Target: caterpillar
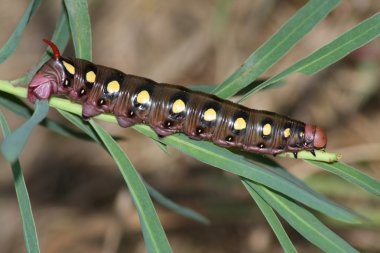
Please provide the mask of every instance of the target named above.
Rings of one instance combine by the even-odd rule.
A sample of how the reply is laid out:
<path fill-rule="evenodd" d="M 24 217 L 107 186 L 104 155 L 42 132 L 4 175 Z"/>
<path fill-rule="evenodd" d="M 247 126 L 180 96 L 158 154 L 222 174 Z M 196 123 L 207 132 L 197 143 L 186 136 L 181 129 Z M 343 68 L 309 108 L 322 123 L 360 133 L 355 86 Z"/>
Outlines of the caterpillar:
<path fill-rule="evenodd" d="M 327 142 L 327 136 L 322 128 L 271 112 L 251 109 L 213 95 L 191 90 L 182 86 L 159 83 L 147 78 L 127 74 L 115 69 L 92 63 L 86 60 L 66 58 L 62 57 L 56 45 L 48 40 L 44 40 L 51 48 L 53 52 L 52 58 L 39 69 L 28 86 L 28 98 L 32 103 L 37 99 L 49 99 L 51 95 L 56 94 L 66 96 L 72 101 L 83 103 L 82 115 L 85 120 L 102 113 L 110 113 L 115 115 L 118 123 L 121 127 L 128 127 L 138 123 L 148 124 L 161 138 L 179 132 L 186 134 L 190 139 L 210 141 L 222 147 L 236 147 L 248 152 L 274 155 L 284 152 L 293 152 L 296 159 L 298 151 L 305 150 L 315 154 L 314 149 L 325 149 Z"/>

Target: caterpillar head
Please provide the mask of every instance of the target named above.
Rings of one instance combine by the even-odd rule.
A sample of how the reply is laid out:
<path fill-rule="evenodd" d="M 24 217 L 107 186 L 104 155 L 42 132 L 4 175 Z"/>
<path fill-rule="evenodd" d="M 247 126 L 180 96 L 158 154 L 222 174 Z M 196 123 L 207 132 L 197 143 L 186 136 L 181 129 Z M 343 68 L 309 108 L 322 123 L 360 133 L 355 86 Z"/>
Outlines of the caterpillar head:
<path fill-rule="evenodd" d="M 65 78 L 65 72 L 64 67 L 62 62 L 62 58 L 56 45 L 50 41 L 44 39 L 44 42 L 48 44 L 52 48 L 53 52 L 53 57 L 40 68 L 32 79 L 28 86 L 28 98 L 32 103 L 37 99 L 49 99 L 52 94 L 57 93 L 64 82 Z"/>

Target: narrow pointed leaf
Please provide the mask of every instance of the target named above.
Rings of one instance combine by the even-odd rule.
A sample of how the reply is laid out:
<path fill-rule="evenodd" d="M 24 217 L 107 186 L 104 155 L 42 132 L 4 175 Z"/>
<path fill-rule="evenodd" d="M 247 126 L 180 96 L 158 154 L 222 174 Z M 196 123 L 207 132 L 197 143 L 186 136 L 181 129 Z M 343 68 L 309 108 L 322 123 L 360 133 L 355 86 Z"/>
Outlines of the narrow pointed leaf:
<path fill-rule="evenodd" d="M 139 215 L 144 238 L 147 246 L 148 252 L 172 252 L 172 251 L 163 229 L 148 193 L 140 177 L 124 152 L 120 147 L 104 129 L 99 126 L 91 119 L 90 123 L 97 133 L 105 146 L 117 164 L 122 175 L 127 184 L 130 193 Z"/>
<path fill-rule="evenodd" d="M 157 202 L 166 207 L 173 210 L 178 213 L 184 216 L 199 222 L 203 224 L 209 224 L 210 222 L 207 218 L 191 209 L 187 208 L 183 206 L 179 205 L 166 197 L 159 192 L 146 182 L 144 182 L 145 186 L 147 189 L 151 197 L 157 201 Z"/>
<path fill-rule="evenodd" d="M 290 181 L 294 184 L 296 185 L 303 190 L 308 192 L 313 195 L 317 198 L 321 199 L 323 201 L 327 199 L 319 193 L 315 191 L 312 189 L 302 181 L 287 171 L 286 169 L 276 162 L 264 156 L 257 156 L 255 160 L 250 160 L 251 162 L 259 167 L 264 170 L 274 170 L 278 174 Z"/>
<path fill-rule="evenodd" d="M 332 231 L 321 222 L 311 213 L 309 211 L 290 200 L 280 194 L 276 193 L 265 187 L 246 181 L 246 183 L 264 199 L 280 215 L 295 229 L 305 238 L 325 252 L 337 253 L 340 252 L 344 253 L 349 252 L 359 252 L 355 249 L 344 240 Z"/>
<path fill-rule="evenodd" d="M 144 183 L 151 197 L 164 206 L 177 212 L 184 216 L 195 220 L 201 223 L 207 224 L 209 223 L 208 219 L 196 212 L 188 208 L 182 206 L 178 204 L 167 198 L 144 181 Z M 84 123 L 80 117 L 59 109 L 58 108 L 58 112 L 73 124 L 87 134 L 94 140 L 100 143 L 101 142 L 98 137 L 92 126 L 88 124 Z M 164 144 L 158 141 L 154 141 L 161 147 L 162 145 L 164 152 L 169 152 Z"/>
<path fill-rule="evenodd" d="M 242 182 L 250 194 L 257 204 L 263 214 L 267 220 L 279 241 L 281 245 L 285 252 L 293 253 L 297 251 L 293 244 L 289 238 L 281 223 L 275 213 L 271 207 L 259 194 L 250 187 L 246 181 L 246 179 L 242 178 Z"/>
<path fill-rule="evenodd" d="M 191 140 L 183 135 L 176 135 L 165 137 L 164 142 L 185 153 L 201 161 L 232 173 L 261 183 L 311 207 L 333 218 L 347 222 L 356 223 L 361 219 L 358 215 L 319 195 L 313 194 L 309 191 L 306 191 L 299 186 L 270 167 L 264 169 L 256 165 L 245 160 L 244 157 L 234 154 L 230 151 L 214 145 L 208 142 Z M 157 138 L 147 126 L 135 126 L 136 130 L 152 138 Z"/>
<path fill-rule="evenodd" d="M 0 105 L 16 114 L 26 118 L 30 118 L 32 116 L 33 112 L 25 103 L 16 97 L 0 91 Z M 61 135 L 73 137 L 89 141 L 92 140 L 88 136 L 82 133 L 76 131 L 67 127 L 59 122 L 48 118 L 46 118 L 40 122 L 40 125 L 47 128 L 53 132 Z"/>
<path fill-rule="evenodd" d="M 380 197 L 380 182 L 373 178 L 350 166 L 343 163 L 338 162 L 329 164 L 319 162 L 309 161 L 309 163 L 315 166 L 319 167 L 337 175 L 342 178 L 349 182 L 357 185 L 361 187 L 371 193 L 376 195 L 376 196 Z"/>
<path fill-rule="evenodd" d="M 290 74 L 295 72 L 299 72 L 310 75 L 315 73 L 325 68 L 341 59 L 358 48 L 370 42 L 380 35 L 380 12 L 374 15 L 348 31 L 334 40 L 308 56 L 299 61 L 290 67 L 253 89 L 243 97 L 242 96 L 241 101 L 245 100 L 249 95 L 262 89 L 266 88 Z"/>
<path fill-rule="evenodd" d="M 171 154 L 168 149 L 166 144 L 163 143 L 158 140 L 153 140 L 156 145 L 165 153 L 170 156 Z"/>
<path fill-rule="evenodd" d="M 0 105 L 9 110 L 20 116 L 27 118 L 28 118 L 33 114 L 33 110 L 28 107 L 22 100 L 12 95 L 8 94 L 4 92 L 0 92 Z"/>
<path fill-rule="evenodd" d="M 38 8 L 41 2 L 41 0 L 31 0 L 21 19 L 12 35 L 10 37 L 5 44 L 0 50 L 0 64 L 4 62 L 16 49 L 19 43 L 21 35 L 29 21 L 34 14 Z"/>
<path fill-rule="evenodd" d="M 238 91 L 235 95 L 236 96 L 241 96 L 243 95 L 254 88 L 268 80 L 266 79 L 259 79 L 255 80 L 249 84 L 244 88 Z M 215 89 L 216 85 L 191 85 L 186 87 L 188 88 L 195 91 L 199 91 L 207 93 L 213 93 L 211 92 Z M 284 84 L 283 81 L 279 81 L 276 83 L 272 85 L 274 86 L 280 86 Z"/>
<path fill-rule="evenodd" d="M 15 162 L 11 164 L 14 181 L 15 185 L 15 189 L 17 197 L 20 210 L 21 217 L 23 228 L 23 232 L 25 241 L 26 251 L 29 253 L 39 253 L 39 246 L 37 236 L 36 228 L 33 216 L 30 202 L 24 178 L 22 172 L 20 164 L 17 159 Z M 6 121 L 2 113 L 0 111 L 0 122 L 4 138 L 10 135 L 10 131 Z"/>
<path fill-rule="evenodd" d="M 217 86 L 213 85 L 191 85 L 186 87 L 194 91 L 199 91 L 207 93 L 211 93 L 215 88 Z"/>
<path fill-rule="evenodd" d="M 214 94 L 222 98 L 227 98 L 231 96 L 248 85 L 280 59 L 304 36 L 322 20 L 339 2 L 339 0 L 322 1 L 318 0 L 311 0 L 290 19 L 265 43 L 252 54 L 239 69 L 213 91 Z"/>
<path fill-rule="evenodd" d="M 11 163 L 15 162 L 21 153 L 34 127 L 38 125 L 47 115 L 49 107 L 47 100 L 36 100 L 36 109 L 34 113 L 30 119 L 29 119 L 22 125 L 18 128 L 2 142 L 1 146 L 1 150 L 5 158 Z"/>
<path fill-rule="evenodd" d="M 85 59 L 91 61 L 92 51 L 92 41 L 90 17 L 89 16 L 87 0 L 64 0 L 65 5 L 68 13 L 71 32 L 75 50 L 75 54 L 78 58 Z"/>
<path fill-rule="evenodd" d="M 79 116 L 75 115 L 72 114 L 62 110 L 58 109 L 58 112 L 65 118 L 80 129 L 85 133 L 92 139 L 97 142 L 101 142 L 100 141 L 96 133 L 93 128 L 90 124 L 85 124 Z"/>

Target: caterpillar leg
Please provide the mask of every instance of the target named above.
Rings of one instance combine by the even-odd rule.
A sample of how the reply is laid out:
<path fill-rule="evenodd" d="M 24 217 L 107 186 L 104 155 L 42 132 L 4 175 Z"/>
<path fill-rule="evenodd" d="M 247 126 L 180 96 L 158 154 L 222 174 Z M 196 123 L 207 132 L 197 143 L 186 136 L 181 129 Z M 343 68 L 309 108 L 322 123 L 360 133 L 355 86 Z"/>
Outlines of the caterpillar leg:
<path fill-rule="evenodd" d="M 175 133 L 175 131 L 171 131 L 166 129 L 155 127 L 156 128 L 151 128 L 155 131 L 159 138 L 163 138 L 167 136 L 171 135 Z"/>
<path fill-rule="evenodd" d="M 118 125 L 124 128 L 130 127 L 134 125 L 135 123 L 135 122 L 132 118 L 124 116 L 119 116 L 115 119 L 117 119 Z"/>
<path fill-rule="evenodd" d="M 88 103 L 83 103 L 82 112 L 82 117 L 86 120 L 90 119 L 90 118 L 98 115 L 102 113 L 103 111 L 98 109 L 98 107 Z"/>

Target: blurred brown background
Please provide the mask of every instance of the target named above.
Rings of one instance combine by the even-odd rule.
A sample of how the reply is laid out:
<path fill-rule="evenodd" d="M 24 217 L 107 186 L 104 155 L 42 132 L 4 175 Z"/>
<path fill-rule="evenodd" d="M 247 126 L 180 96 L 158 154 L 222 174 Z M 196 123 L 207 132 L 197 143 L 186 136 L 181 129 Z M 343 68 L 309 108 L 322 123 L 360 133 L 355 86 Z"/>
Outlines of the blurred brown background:
<path fill-rule="evenodd" d="M 93 41 L 93 62 L 117 68 L 125 72 L 148 77 L 160 82 L 176 83 L 184 85 L 215 84 L 222 82 L 258 47 L 303 5 L 304 1 L 245 0 L 217 1 L 132 0 L 128 1 L 90 1 Z M 39 127 L 35 131 L 21 157 L 21 161 L 30 195 L 42 252 L 145 252 L 137 215 L 118 169 L 102 148 L 92 143 L 59 136 Z M 197 210 L 211 220 L 211 224 L 206 226 L 182 217 L 156 204 L 159 215 L 175 252 L 283 252 L 272 231 L 237 177 L 205 165 L 172 149 L 169 157 L 149 139 L 130 129 L 123 129 L 111 124 L 104 124 L 110 132 L 127 137 L 122 145 L 136 168 L 148 182 L 165 195 L 179 203 Z M 326 129 L 329 137 L 328 149 L 342 153 L 342 160 L 380 180 L 380 70 L 380 44 L 378 39 L 314 76 L 294 74 L 285 79 L 287 85 L 255 94 L 244 104 L 253 108 L 269 110 L 288 115 L 304 121 L 317 123 Z M 321 170 L 308 166 L 303 162 L 290 159 L 276 159 L 298 177 L 307 181 L 314 188 L 340 203 L 371 218 L 371 223 L 361 226 L 351 226 L 334 222 L 321 217 L 332 229 L 362 252 L 380 252 L 380 203 L 379 199 Z M 345 1 L 300 42 L 288 55 L 262 77 L 270 77 L 380 10 L 380 1 L 353 0 Z M 50 38 L 61 6 L 59 1 L 44 1 L 36 15 L 30 22 L 14 55 L 0 67 L 0 79 L 12 80 L 22 75 L 37 63 L 45 47 L 40 39 Z M 1 157 L 0 196 L 0 252 L 24 252 L 24 245 L 19 212 L 10 167 Z M 24 1 L 0 0 L 0 45 L 4 44 L 16 26 L 28 3 Z M 286 224 L 285 228 L 300 252 L 321 252 Z M 25 121 L 2 108 L 13 129 Z M 73 51 L 71 45 L 64 54 L 72 57 Z M 52 109 L 50 116 L 64 122 Z"/>

